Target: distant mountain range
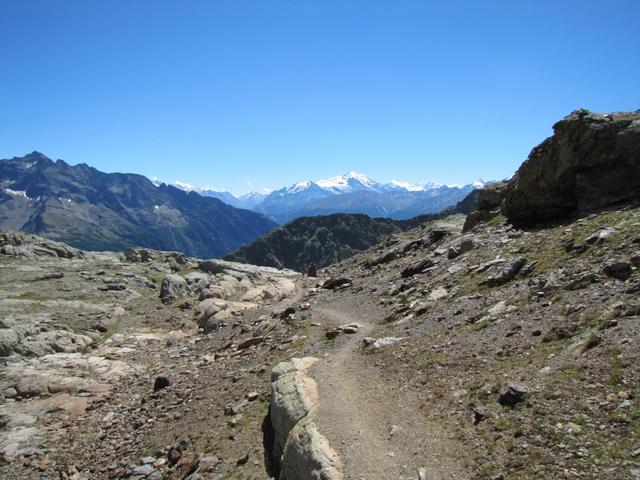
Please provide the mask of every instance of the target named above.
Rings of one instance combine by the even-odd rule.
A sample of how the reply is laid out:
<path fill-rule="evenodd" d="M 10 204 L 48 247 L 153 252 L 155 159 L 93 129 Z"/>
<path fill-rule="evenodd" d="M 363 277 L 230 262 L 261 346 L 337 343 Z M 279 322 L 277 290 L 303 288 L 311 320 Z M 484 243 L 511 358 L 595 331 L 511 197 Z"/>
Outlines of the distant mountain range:
<path fill-rule="evenodd" d="M 215 198 L 210 198 L 163 184 L 157 185 L 142 175 L 101 172 L 85 164 L 72 166 L 61 160 L 53 161 L 41 153 L 34 152 L 26 156 L 0 160 L 0 230 L 19 230 L 40 235 L 88 250 L 125 250 L 133 245 L 163 250 L 178 250 L 190 255 L 204 258 L 220 256 L 253 241 L 277 225 L 273 221 L 259 213 L 235 208 Z"/>
<path fill-rule="evenodd" d="M 385 217 L 395 219 L 406 219 L 425 214 L 438 212 L 447 207 L 452 206 L 466 197 L 472 190 L 483 187 L 489 183 L 480 180 L 468 185 L 445 185 L 433 182 L 423 183 L 412 183 L 395 180 L 385 184 L 374 181 L 362 174 L 353 172 L 327 179 L 315 181 L 308 180 L 265 194 L 253 192 L 237 197 L 228 192 L 221 192 L 209 189 L 200 189 L 188 184 L 177 182 L 174 185 L 185 190 L 198 192 L 202 195 L 217 198 L 237 208 L 245 208 L 264 214 L 281 224 L 302 216 L 327 215 L 334 213 L 365 214 L 372 217 Z"/>

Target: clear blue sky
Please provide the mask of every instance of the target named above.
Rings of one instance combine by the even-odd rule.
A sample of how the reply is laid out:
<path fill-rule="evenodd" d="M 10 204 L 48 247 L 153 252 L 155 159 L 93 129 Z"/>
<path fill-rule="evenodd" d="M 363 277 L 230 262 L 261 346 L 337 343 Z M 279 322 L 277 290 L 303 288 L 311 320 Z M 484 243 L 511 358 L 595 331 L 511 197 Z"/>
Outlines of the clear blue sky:
<path fill-rule="evenodd" d="M 477 178 L 496 179 L 511 175 L 535 145 L 550 134 L 552 124 L 579 106 L 601 111 L 640 109 L 640 0 L 554 1 L 300 0 L 281 1 L 45 0 L 0 0 L 0 159 L 37 150 L 73 164 L 84 162 L 102 170 L 136 172 L 168 181 L 178 180 L 240 192 L 278 187 L 307 178 L 316 179 L 355 169 L 383 182 L 393 178 L 463 183 Z"/>

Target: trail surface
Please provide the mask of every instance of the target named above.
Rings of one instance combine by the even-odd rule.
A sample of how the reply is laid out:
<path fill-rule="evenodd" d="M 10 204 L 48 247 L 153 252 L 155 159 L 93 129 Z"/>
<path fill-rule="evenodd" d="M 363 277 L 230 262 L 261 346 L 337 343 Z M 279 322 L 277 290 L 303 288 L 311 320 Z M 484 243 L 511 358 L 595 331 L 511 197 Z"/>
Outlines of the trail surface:
<path fill-rule="evenodd" d="M 368 317 L 367 313 L 347 303 L 339 303 L 328 306 L 318 306 L 316 313 L 325 325 L 361 324 L 361 329 L 357 335 L 341 335 L 335 342 L 336 348 L 323 359 L 311 372 L 319 387 L 320 404 L 317 423 L 322 434 L 326 436 L 343 461 L 345 480 L 366 480 L 417 479 L 420 467 L 425 473 L 428 480 L 450 479 L 465 479 L 470 477 L 456 458 L 456 447 L 446 434 L 436 426 L 427 421 L 418 401 L 414 396 L 382 378 L 361 352 L 362 338 L 371 334 L 375 329 L 374 319 Z"/>

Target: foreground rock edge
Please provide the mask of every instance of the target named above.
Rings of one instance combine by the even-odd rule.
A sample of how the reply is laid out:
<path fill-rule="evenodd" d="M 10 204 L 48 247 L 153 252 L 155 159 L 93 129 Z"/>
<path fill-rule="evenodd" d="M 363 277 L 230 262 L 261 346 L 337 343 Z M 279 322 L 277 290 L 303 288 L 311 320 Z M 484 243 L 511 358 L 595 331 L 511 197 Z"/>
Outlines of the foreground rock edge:
<path fill-rule="evenodd" d="M 272 400 L 267 418 L 265 420 L 265 454 L 270 474 L 280 480 L 343 480 L 341 460 L 326 438 L 320 433 L 314 421 L 318 406 L 318 391 L 316 382 L 307 374 L 308 369 L 320 360 L 314 357 L 305 357 L 300 359 L 296 358 L 280 363 L 274 367 L 272 374 Z"/>

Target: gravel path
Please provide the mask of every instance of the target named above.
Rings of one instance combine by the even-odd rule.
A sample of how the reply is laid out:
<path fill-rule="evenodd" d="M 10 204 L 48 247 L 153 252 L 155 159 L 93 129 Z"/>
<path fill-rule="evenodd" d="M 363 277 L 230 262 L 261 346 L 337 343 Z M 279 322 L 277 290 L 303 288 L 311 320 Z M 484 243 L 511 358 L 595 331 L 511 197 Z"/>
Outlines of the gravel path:
<path fill-rule="evenodd" d="M 381 378 L 361 354 L 361 342 L 363 337 L 371 334 L 376 328 L 370 319 L 363 318 L 357 308 L 348 304 L 316 307 L 316 314 L 325 320 L 325 325 L 339 325 L 357 322 L 362 326 L 357 335 L 341 335 L 335 342 L 336 350 L 328 354 L 311 372 L 319 387 L 320 405 L 317 423 L 322 434 L 326 436 L 343 461 L 345 480 L 361 480 L 416 479 L 421 468 L 429 479 L 465 479 L 470 477 L 456 459 L 456 448 L 443 432 L 426 421 L 416 398 Z"/>

